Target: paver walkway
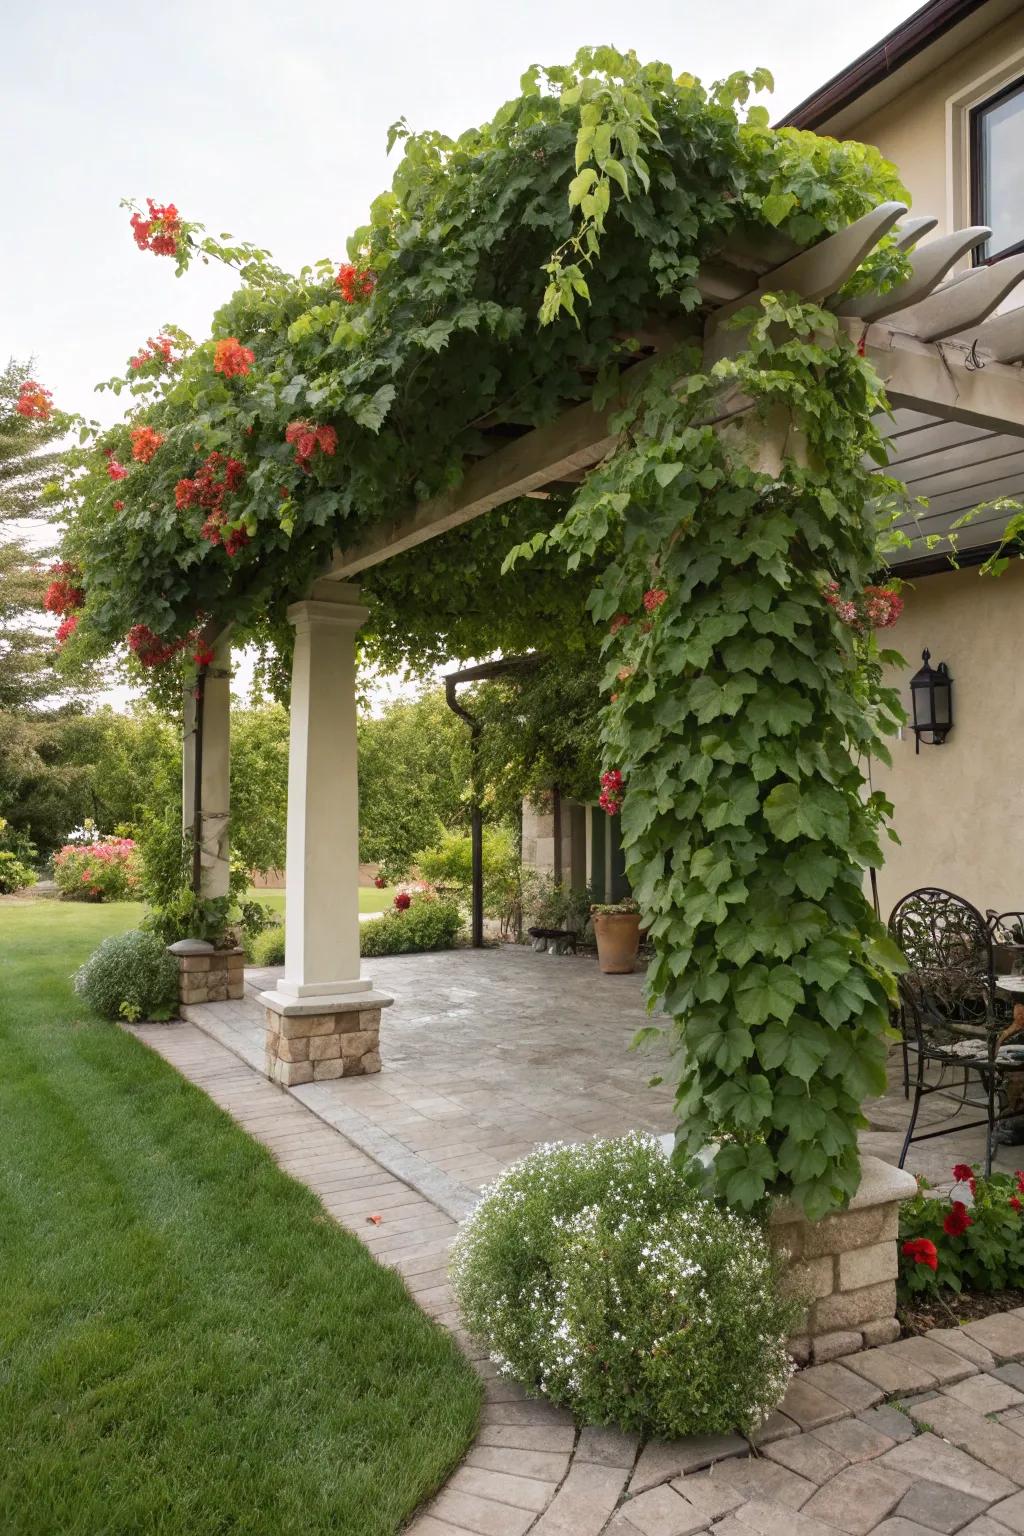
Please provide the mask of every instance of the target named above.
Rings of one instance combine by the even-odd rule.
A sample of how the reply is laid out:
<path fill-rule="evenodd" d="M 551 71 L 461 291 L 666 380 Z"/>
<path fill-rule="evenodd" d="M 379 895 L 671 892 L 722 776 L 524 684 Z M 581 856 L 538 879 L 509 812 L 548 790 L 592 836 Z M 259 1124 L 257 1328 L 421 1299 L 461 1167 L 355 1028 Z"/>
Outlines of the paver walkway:
<path fill-rule="evenodd" d="M 408 1536 L 680 1536 L 707 1530 L 718 1536 L 818 1536 L 837 1531 L 852 1536 L 915 1536 L 962 1531 L 969 1536 L 1024 1536 L 1024 1309 L 802 1370 L 754 1446 L 735 1434 L 650 1444 L 612 1430 L 577 1429 L 569 1416 L 505 1383 L 460 1328 L 446 1277 L 447 1253 L 457 1224 L 446 1212 L 381 1165 L 288 1092 L 274 1086 L 224 1046 L 189 1024 L 134 1026 L 133 1031 L 271 1149 L 284 1170 L 311 1187 L 333 1217 L 359 1236 L 380 1261 L 397 1269 L 424 1310 L 451 1328 L 485 1380 L 486 1399 L 480 1432 L 463 1465 L 408 1531 Z"/>

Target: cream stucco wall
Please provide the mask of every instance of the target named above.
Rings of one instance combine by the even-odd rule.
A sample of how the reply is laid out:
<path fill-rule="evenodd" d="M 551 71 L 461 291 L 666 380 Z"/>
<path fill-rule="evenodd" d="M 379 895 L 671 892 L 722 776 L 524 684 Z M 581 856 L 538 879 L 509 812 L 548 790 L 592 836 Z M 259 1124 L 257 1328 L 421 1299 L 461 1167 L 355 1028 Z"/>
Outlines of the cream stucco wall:
<path fill-rule="evenodd" d="M 859 117 L 846 111 L 840 136 L 873 144 L 897 166 L 913 198 L 914 212 L 939 217 L 938 234 L 971 223 L 967 158 L 968 117 L 970 109 L 1024 73 L 1024 10 L 988 29 L 985 34 L 937 66 L 922 79 L 902 90 L 888 104 Z M 835 131 L 825 125 L 823 132 Z"/>
<path fill-rule="evenodd" d="M 1024 668 L 1020 665 L 1024 602 L 1024 563 L 1015 563 L 999 578 L 982 576 L 973 568 L 920 579 L 906 589 L 904 615 L 886 640 L 907 659 L 908 667 L 896 680 L 909 716 L 909 678 L 919 666 L 922 649 L 929 648 L 933 667 L 945 660 L 953 678 L 954 729 L 942 747 L 923 745 L 917 756 L 912 730 L 892 744 L 893 766 L 872 765 L 872 783 L 893 801 L 900 845 L 887 844 L 887 861 L 879 880 L 883 918 L 901 896 L 921 885 L 938 885 L 965 896 L 980 908 L 1024 909 Z"/>

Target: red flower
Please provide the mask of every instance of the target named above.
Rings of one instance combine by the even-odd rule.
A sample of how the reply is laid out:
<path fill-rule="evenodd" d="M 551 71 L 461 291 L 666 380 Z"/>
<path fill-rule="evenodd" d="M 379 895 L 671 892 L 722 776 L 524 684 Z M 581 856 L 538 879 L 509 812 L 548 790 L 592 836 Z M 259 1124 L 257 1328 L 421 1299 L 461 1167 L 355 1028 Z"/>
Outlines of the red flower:
<path fill-rule="evenodd" d="M 177 509 L 182 510 L 192 505 L 196 498 L 196 483 L 193 479 L 183 478 L 176 483 L 175 490 L 175 500 Z"/>
<path fill-rule="evenodd" d="M 206 667 L 212 664 L 214 657 L 214 653 L 211 647 L 203 645 L 197 648 L 193 655 L 193 660 L 198 667 Z"/>
<path fill-rule="evenodd" d="M 19 397 L 15 407 L 16 413 L 29 420 L 48 422 L 52 411 L 52 394 L 34 381 L 26 380 L 21 384 Z"/>
<path fill-rule="evenodd" d="M 612 618 L 609 627 L 609 631 L 610 635 L 614 636 L 624 628 L 630 625 L 632 621 L 629 615 L 624 613 L 619 613 Z"/>
<path fill-rule="evenodd" d="M 142 347 L 139 352 L 130 359 L 130 365 L 133 370 L 139 370 L 151 362 L 157 362 L 161 368 L 165 365 L 172 366 L 177 361 L 172 354 L 172 339 L 162 334 L 156 338 L 149 338 L 147 344 Z"/>
<path fill-rule="evenodd" d="M 143 426 L 131 430 L 132 455 L 135 460 L 142 463 L 147 463 L 152 459 L 164 440 L 164 435 L 149 426 Z"/>
<path fill-rule="evenodd" d="M 647 613 L 653 613 L 667 600 L 668 592 L 663 589 L 649 589 L 643 596 L 643 607 Z"/>
<path fill-rule="evenodd" d="M 79 617 L 76 613 L 72 613 L 62 621 L 56 632 L 56 643 L 62 647 L 75 632 L 79 623 Z"/>
<path fill-rule="evenodd" d="M 328 425 L 318 427 L 307 421 L 297 419 L 288 425 L 285 432 L 285 441 L 295 447 L 295 462 L 302 469 L 308 472 L 313 455 L 318 449 L 328 457 L 333 456 L 337 446 L 337 434 L 334 428 Z"/>
<path fill-rule="evenodd" d="M 138 624 L 129 629 L 125 642 L 143 666 L 150 667 L 163 665 L 181 650 L 186 642 L 182 640 L 163 640 L 146 625 Z"/>
<path fill-rule="evenodd" d="M 905 1257 L 913 1259 L 916 1264 L 924 1264 L 934 1271 L 938 1269 L 938 1256 L 935 1244 L 927 1238 L 919 1238 L 906 1241 L 902 1246 L 902 1253 Z"/>
<path fill-rule="evenodd" d="M 1024 1208 L 1020 1199 L 1016 1196 L 1011 1196 L 1008 1203 L 1011 1208 L 1017 1212 L 1019 1212 Z"/>
<path fill-rule="evenodd" d="M 376 888 L 381 889 L 385 888 L 386 882 L 382 875 L 378 874 L 373 881 Z"/>
<path fill-rule="evenodd" d="M 146 198 L 150 216 L 146 220 L 137 212 L 132 214 L 130 222 L 136 244 L 140 250 L 149 250 L 158 255 L 177 256 L 179 239 L 182 231 L 180 217 L 175 205 L 157 205 L 152 198 Z"/>
<path fill-rule="evenodd" d="M 405 911 L 411 906 L 411 895 L 407 892 L 398 892 L 394 899 L 394 906 L 399 911 Z"/>
<path fill-rule="evenodd" d="M 113 508 L 115 511 L 119 511 L 123 510 L 125 503 L 121 500 L 116 499 L 113 503 Z"/>
<path fill-rule="evenodd" d="M 119 480 L 125 478 L 129 471 L 115 458 L 111 450 L 107 450 L 106 455 L 108 462 L 108 471 L 109 477 L 113 480 Z"/>
<path fill-rule="evenodd" d="M 609 815 L 617 814 L 621 808 L 624 793 L 622 773 L 618 770 L 614 769 L 607 771 L 600 776 L 601 792 L 599 796 L 599 806 Z"/>
<path fill-rule="evenodd" d="M 216 342 L 214 352 L 214 370 L 226 377 L 243 376 L 247 374 L 255 360 L 253 352 L 244 346 L 233 336 Z"/>
<path fill-rule="evenodd" d="M 350 262 L 340 267 L 334 283 L 340 290 L 345 303 L 352 304 L 359 298 L 367 298 L 372 294 L 375 284 L 375 275 L 367 269 L 360 269 Z"/>
<path fill-rule="evenodd" d="M 223 546 L 227 555 L 231 558 L 250 542 L 250 536 L 244 528 L 239 527 L 232 530 L 223 542 Z"/>
<path fill-rule="evenodd" d="M 969 1226 L 973 1224 L 973 1219 L 968 1213 L 965 1204 L 960 1201 L 953 1201 L 943 1223 L 945 1233 L 949 1236 L 956 1237 L 963 1235 Z"/>
<path fill-rule="evenodd" d="M 959 1182 L 969 1182 L 973 1177 L 973 1166 L 962 1163 L 953 1166 L 952 1172 L 953 1178 Z"/>

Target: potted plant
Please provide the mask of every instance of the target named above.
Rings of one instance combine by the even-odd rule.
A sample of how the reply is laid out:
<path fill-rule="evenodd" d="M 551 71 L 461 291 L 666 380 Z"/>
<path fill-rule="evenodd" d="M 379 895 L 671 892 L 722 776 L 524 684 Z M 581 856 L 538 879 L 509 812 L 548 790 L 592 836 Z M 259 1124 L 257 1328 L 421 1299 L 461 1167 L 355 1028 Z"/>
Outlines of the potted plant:
<path fill-rule="evenodd" d="M 612 904 L 596 904 L 591 907 L 591 912 L 601 972 L 608 974 L 632 973 L 639 947 L 640 925 L 639 904 L 631 897 Z"/>

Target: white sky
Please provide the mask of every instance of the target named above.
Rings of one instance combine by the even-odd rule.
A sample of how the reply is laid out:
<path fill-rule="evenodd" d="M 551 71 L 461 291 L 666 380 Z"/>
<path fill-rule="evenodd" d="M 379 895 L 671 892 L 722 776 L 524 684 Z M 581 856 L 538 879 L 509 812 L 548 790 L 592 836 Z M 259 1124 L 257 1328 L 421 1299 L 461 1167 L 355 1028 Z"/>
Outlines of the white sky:
<path fill-rule="evenodd" d="M 493 115 L 530 63 L 567 63 L 581 44 L 612 44 L 712 80 L 740 68 L 769 67 L 777 80 L 770 110 L 778 117 L 918 7 L 903 0 L 861 0 L 853 8 L 827 0 L 661 0 L 514 0 L 503 5 L 456 0 L 316 3 L 312 0 L 133 0 L 42 0 L 4 8 L 0 64 L 4 140 L 0 147 L 0 359 L 36 357 L 35 373 L 61 407 L 111 422 L 120 413 L 116 396 L 93 394 L 94 383 L 122 370 L 141 342 L 171 321 L 201 340 L 234 281 L 226 269 L 198 265 L 178 281 L 171 261 L 136 251 L 120 196 L 175 203 L 185 217 L 265 246 L 289 270 L 322 256 L 343 260 L 344 241 L 392 175 L 384 148 L 388 125 L 404 114 L 413 129 L 436 128 L 454 134 Z"/>

